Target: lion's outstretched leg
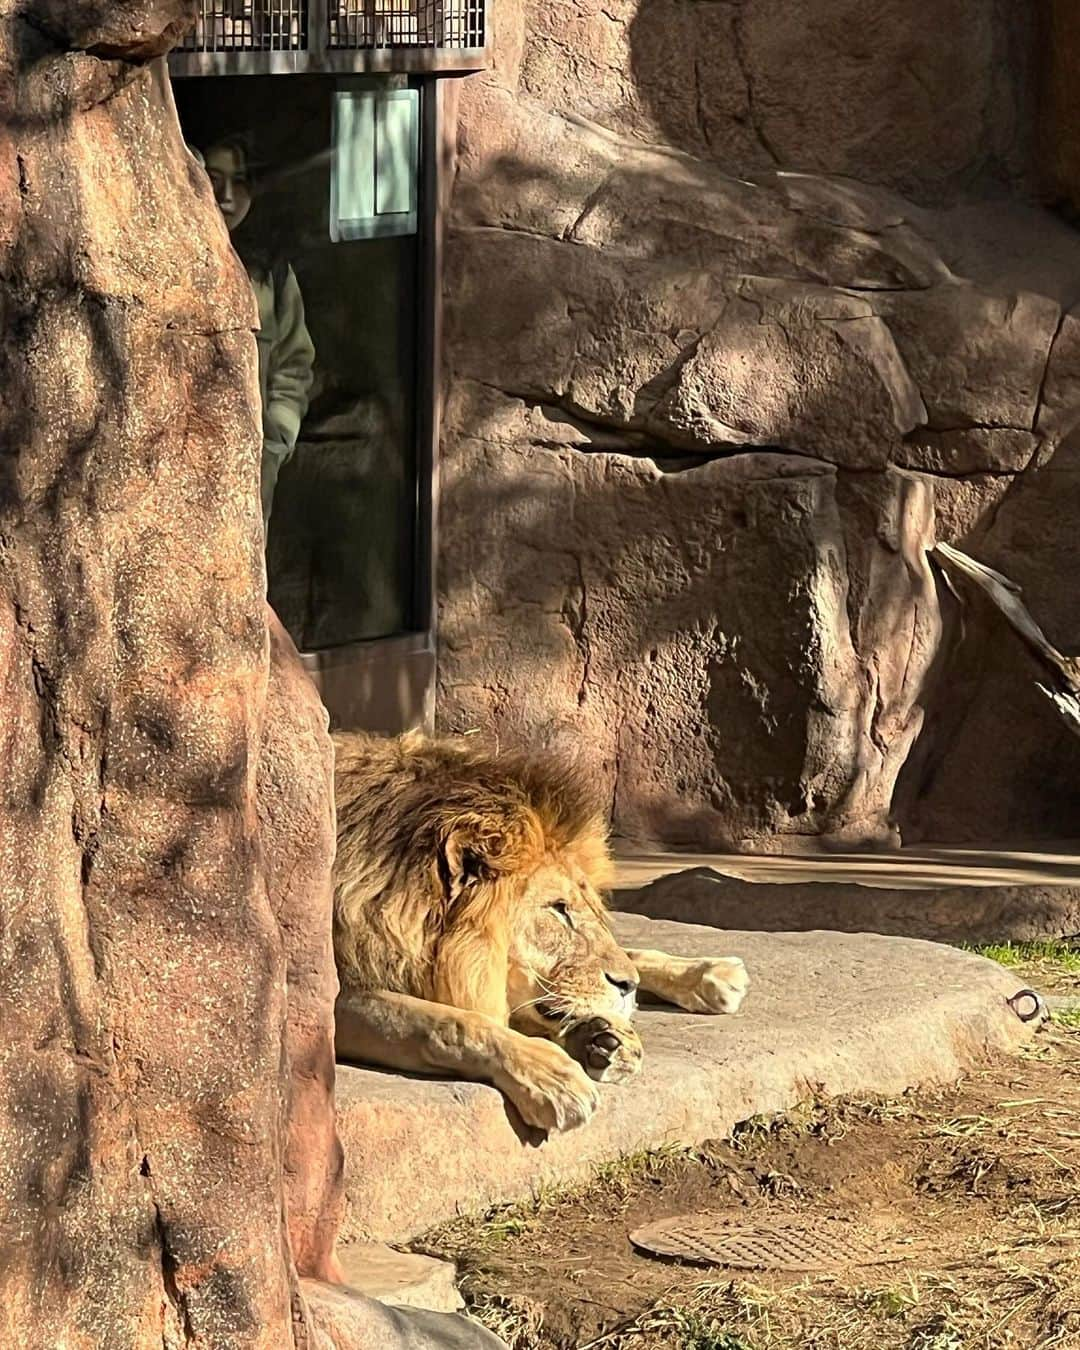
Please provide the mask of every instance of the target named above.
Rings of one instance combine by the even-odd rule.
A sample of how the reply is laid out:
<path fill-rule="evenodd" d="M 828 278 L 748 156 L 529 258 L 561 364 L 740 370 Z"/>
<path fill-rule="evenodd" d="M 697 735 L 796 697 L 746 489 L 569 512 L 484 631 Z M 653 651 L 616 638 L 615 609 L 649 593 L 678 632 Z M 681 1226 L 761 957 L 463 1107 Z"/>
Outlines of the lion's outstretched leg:
<path fill-rule="evenodd" d="M 340 994 L 335 1008 L 337 1058 L 411 1072 L 443 1074 L 492 1083 L 511 1101 L 527 1125 L 546 1131 L 565 1131 L 588 1122 L 599 1102 L 598 1089 L 583 1070 L 561 1047 L 548 1040 L 522 1035 L 485 1015 L 400 994 L 383 992 Z"/>
<path fill-rule="evenodd" d="M 702 957 L 684 958 L 653 950 L 628 950 L 626 954 L 638 971 L 641 991 L 691 1012 L 706 1013 L 734 1013 L 739 1007 L 750 984 L 744 963 L 738 957 Z"/>

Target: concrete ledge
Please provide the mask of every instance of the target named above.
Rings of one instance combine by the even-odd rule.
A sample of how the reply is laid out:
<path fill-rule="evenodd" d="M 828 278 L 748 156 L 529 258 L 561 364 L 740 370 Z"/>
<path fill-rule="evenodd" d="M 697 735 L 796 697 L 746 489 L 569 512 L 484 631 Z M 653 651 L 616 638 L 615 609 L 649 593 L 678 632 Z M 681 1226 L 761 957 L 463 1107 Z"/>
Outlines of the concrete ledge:
<path fill-rule="evenodd" d="M 1017 941 L 1070 936 L 1080 931 L 1080 886 L 940 886 L 891 888 L 876 885 L 846 884 L 824 878 L 816 882 L 753 882 L 727 876 L 710 869 L 697 869 L 666 876 L 641 889 L 617 889 L 612 900 L 622 909 L 656 918 L 680 921 L 690 919 L 723 928 L 755 927 L 763 931 L 800 931 L 826 929 L 848 932 L 871 932 L 949 942 Z"/>
<path fill-rule="evenodd" d="M 539 1186 L 584 1180 L 597 1164 L 626 1153 L 667 1143 L 694 1144 L 729 1133 L 735 1124 L 754 1115 L 786 1110 L 813 1093 L 896 1095 L 913 1086 L 952 1081 L 973 1064 L 1011 1051 L 1030 1034 L 1004 1001 L 1021 986 L 1015 976 L 983 958 L 932 943 L 866 934 L 729 932 L 616 914 L 615 929 L 625 945 L 661 947 L 677 954 L 742 955 L 754 982 L 743 1009 L 737 1017 L 702 1017 L 671 1010 L 643 1010 L 639 1018 L 646 1051 L 645 1069 L 631 1084 L 604 1089 L 602 1108 L 588 1127 L 534 1146 L 522 1142 L 502 1095 L 486 1085 L 421 1079 L 339 1065 L 337 1095 L 340 1131 L 345 1150 L 347 1198 L 346 1239 L 402 1241 L 451 1216 L 527 1195 Z"/>
<path fill-rule="evenodd" d="M 813 929 L 879 933 L 944 941 L 1013 941 L 1070 936 L 1080 931 L 1080 860 L 1075 853 L 941 848 L 861 855 L 761 856 L 626 852 L 618 860 L 614 904 L 620 909 L 658 918 L 768 931 L 803 931 Z"/>
<path fill-rule="evenodd" d="M 441 1312 L 456 1312 L 465 1305 L 457 1287 L 454 1263 L 414 1253 L 398 1251 L 382 1243 L 354 1243 L 338 1249 L 338 1255 L 345 1282 L 349 1287 L 380 1302 Z"/>

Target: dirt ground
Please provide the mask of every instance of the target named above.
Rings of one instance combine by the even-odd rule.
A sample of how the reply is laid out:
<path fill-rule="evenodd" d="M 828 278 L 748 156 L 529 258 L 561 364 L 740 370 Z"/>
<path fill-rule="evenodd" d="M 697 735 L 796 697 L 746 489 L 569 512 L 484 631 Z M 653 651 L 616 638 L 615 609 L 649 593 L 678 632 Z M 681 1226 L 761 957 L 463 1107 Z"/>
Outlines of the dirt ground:
<path fill-rule="evenodd" d="M 502 1335 L 514 1350 L 639 1350 L 642 1346 L 680 1350 L 1034 1350 L 1080 1346 L 1080 1029 L 1067 1011 L 1015 1059 L 989 1065 L 950 1089 L 908 1095 L 903 1100 L 811 1102 L 783 1119 L 748 1121 L 731 1140 L 631 1158 L 604 1168 L 590 1186 L 448 1225 L 426 1236 L 416 1249 L 457 1260 L 470 1312 Z M 810 1274 L 773 1274 L 667 1262 L 636 1252 L 627 1235 L 653 1219 L 707 1210 L 733 1222 L 843 1220 L 902 1254 L 902 1261 Z M 1058 946 L 1055 951 L 994 951 L 1045 993 L 1080 996 L 1080 950 Z"/>

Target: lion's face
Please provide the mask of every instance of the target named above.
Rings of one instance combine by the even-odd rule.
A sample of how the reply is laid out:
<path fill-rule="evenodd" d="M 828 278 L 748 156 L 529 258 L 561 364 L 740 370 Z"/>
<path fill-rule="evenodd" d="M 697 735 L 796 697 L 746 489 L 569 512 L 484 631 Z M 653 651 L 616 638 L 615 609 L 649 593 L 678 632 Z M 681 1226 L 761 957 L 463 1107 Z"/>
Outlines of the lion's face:
<path fill-rule="evenodd" d="M 529 1034 L 558 1038 L 572 1025 L 598 1016 L 628 1021 L 634 1010 L 638 974 L 611 934 L 602 900 L 582 870 L 566 859 L 547 860 L 518 884 L 510 906 L 507 992 L 511 1027 Z"/>

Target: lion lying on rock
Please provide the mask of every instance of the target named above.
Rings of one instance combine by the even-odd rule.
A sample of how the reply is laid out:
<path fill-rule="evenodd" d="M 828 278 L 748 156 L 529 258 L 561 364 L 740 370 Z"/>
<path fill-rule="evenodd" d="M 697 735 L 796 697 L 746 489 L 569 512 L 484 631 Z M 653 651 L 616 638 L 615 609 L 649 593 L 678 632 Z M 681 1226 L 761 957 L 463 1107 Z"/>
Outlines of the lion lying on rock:
<path fill-rule="evenodd" d="M 638 990 L 695 1013 L 735 1012 L 749 984 L 744 966 L 736 957 L 679 958 L 655 951 L 622 951 L 611 934 L 601 894 L 612 876 L 606 829 L 581 778 L 552 762 L 518 755 L 488 755 L 464 739 L 429 739 L 414 732 L 396 740 L 339 732 L 335 739 L 338 846 L 335 867 L 335 951 L 341 985 L 336 1011 L 337 1054 L 345 1060 L 491 1082 L 505 1094 L 528 1125 L 545 1131 L 566 1130 L 587 1122 L 599 1102 L 595 1081 L 619 1081 L 639 1070 L 643 1051 L 631 1023 Z"/>

